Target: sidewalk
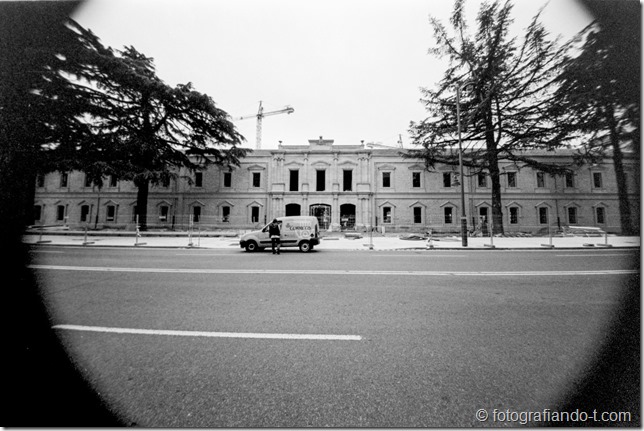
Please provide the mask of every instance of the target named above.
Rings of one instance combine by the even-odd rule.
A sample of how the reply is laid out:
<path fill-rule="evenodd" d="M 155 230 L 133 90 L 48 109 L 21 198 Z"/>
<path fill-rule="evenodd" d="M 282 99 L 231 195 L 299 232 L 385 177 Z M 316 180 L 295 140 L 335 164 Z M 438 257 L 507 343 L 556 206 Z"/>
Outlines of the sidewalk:
<path fill-rule="evenodd" d="M 23 236 L 23 243 L 30 244 L 99 247 L 179 248 L 224 249 L 239 249 L 239 237 L 231 234 L 222 234 L 223 236 L 201 236 L 193 235 L 190 239 L 186 233 L 158 234 L 146 233 L 137 239 L 133 231 L 110 235 L 93 232 L 87 236 L 87 245 L 83 232 L 66 232 L 58 234 L 45 231 L 42 235 L 29 233 Z M 459 236 L 449 236 L 434 238 L 430 248 L 426 240 L 404 240 L 396 236 L 374 236 L 370 239 L 368 233 L 359 238 L 348 238 L 343 235 L 323 237 L 320 244 L 314 248 L 320 250 L 438 250 L 465 249 L 475 250 L 500 249 L 549 249 L 550 237 L 495 237 L 492 242 L 490 237 L 468 237 L 468 247 L 463 247 Z M 633 237 L 609 235 L 606 237 L 600 236 L 588 237 L 581 236 L 569 237 L 552 237 L 552 248 L 559 249 L 640 248 L 640 237 Z"/>

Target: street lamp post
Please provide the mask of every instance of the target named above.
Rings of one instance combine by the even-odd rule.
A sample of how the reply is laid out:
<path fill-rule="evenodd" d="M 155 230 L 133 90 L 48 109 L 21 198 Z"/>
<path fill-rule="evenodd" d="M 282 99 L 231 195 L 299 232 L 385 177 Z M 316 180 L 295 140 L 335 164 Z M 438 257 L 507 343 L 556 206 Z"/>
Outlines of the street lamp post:
<path fill-rule="evenodd" d="M 460 103 L 460 96 L 463 89 L 472 83 L 468 81 L 457 87 L 456 92 L 457 123 L 458 135 L 459 159 L 460 180 L 461 194 L 461 225 L 462 247 L 468 247 L 467 230 L 467 218 L 465 208 L 464 174 L 463 165 L 463 155 L 461 137 L 461 126 Z"/>

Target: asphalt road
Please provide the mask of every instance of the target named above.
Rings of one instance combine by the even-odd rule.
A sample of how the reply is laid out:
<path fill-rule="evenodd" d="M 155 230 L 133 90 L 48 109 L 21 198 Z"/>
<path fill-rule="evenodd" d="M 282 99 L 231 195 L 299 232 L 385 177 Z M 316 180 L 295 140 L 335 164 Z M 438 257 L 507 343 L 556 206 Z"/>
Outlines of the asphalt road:
<path fill-rule="evenodd" d="M 130 423 L 148 427 L 368 427 L 518 426 L 521 422 L 501 422 L 496 412 L 542 411 L 557 408 L 584 387 L 586 374 L 605 360 L 601 349 L 609 340 L 628 286 L 639 283 L 639 252 L 629 250 L 458 251 L 376 252 L 315 251 L 307 254 L 286 250 L 278 257 L 268 252 L 249 254 L 237 249 L 212 250 L 56 247 L 34 247 L 32 263 L 55 329 L 70 357 L 107 404 Z M 640 423 L 638 410 L 623 424 Z M 639 376 L 639 356 L 631 371 Z M 484 420 L 476 413 L 483 408 L 488 416 Z"/>

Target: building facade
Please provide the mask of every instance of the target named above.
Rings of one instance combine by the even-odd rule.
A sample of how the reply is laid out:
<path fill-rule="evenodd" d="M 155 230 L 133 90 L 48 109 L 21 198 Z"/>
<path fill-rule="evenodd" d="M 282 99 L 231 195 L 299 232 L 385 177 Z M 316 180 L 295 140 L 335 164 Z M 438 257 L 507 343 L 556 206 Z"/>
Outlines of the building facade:
<path fill-rule="evenodd" d="M 204 230 L 247 230 L 262 226 L 275 217 L 287 215 L 313 215 L 318 217 L 322 229 L 330 231 L 354 230 L 361 231 L 374 227 L 386 232 L 459 232 L 461 212 L 460 184 L 456 175 L 459 167 L 439 166 L 427 171 L 422 162 L 401 158 L 400 149 L 375 147 L 367 145 L 335 145 L 334 140 L 320 138 L 303 145 L 280 146 L 276 149 L 256 150 L 243 159 L 240 166 L 231 170 L 215 166 L 197 173 L 181 172 L 178 180 L 150 187 L 148 203 L 147 222 L 149 229 L 184 230 L 191 226 Z M 555 176 L 509 163 L 501 164 L 502 200 L 505 232 L 543 233 L 566 226 L 590 226 L 616 233 L 621 232 L 616 180 L 611 160 L 607 159 L 601 164 L 580 166 L 573 174 Z M 136 189 L 132 182 L 109 178 L 100 190 L 89 182 L 82 172 L 56 172 L 37 178 L 34 208 L 34 225 L 66 225 L 73 229 L 85 228 L 134 230 L 136 226 Z M 474 231 L 487 230 L 491 214 L 491 186 L 489 177 L 484 174 L 468 176 L 466 171 L 465 181 L 466 213 L 469 228 Z M 638 161 L 624 158 L 634 224 L 639 227 L 639 196 L 634 193 Z M 567 163 L 572 155 L 571 150 L 534 155 L 544 161 Z"/>

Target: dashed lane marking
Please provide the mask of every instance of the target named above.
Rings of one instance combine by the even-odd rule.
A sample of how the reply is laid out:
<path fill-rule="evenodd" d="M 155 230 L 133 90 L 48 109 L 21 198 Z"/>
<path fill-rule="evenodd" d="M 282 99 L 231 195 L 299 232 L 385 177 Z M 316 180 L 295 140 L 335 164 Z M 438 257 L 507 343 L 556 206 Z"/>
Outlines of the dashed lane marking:
<path fill-rule="evenodd" d="M 175 253 L 176 256 L 189 256 L 195 258 L 193 257 L 212 256 L 228 256 L 235 257 L 239 256 L 239 253 L 226 253 L 227 250 L 220 253 L 197 253 L 197 255 L 194 253 Z"/>
<path fill-rule="evenodd" d="M 416 257 L 425 259 L 430 258 L 468 258 L 468 255 L 460 254 L 451 254 L 453 255 L 447 254 L 443 255 L 439 254 L 429 254 L 425 253 L 421 254 L 417 253 L 397 254 L 385 254 L 377 253 L 372 255 L 372 257 L 393 257 L 404 258 L 406 259 L 412 257 Z M 415 250 L 404 250 L 407 252 L 412 252 Z"/>
<path fill-rule="evenodd" d="M 110 333 L 125 334 L 152 335 L 178 336 L 191 337 L 231 338 L 275 339 L 296 340 L 348 341 L 359 341 L 363 338 L 358 335 L 315 334 L 298 334 L 276 333 L 254 333 L 232 332 L 216 332 L 194 331 L 166 330 L 142 329 L 125 328 L 90 326 L 74 325 L 68 325 L 65 324 L 52 326 L 56 329 L 78 331 Z"/>
<path fill-rule="evenodd" d="M 612 254 L 591 254 L 593 255 L 585 254 L 558 254 L 555 256 L 560 257 L 599 257 L 608 257 L 617 256 L 622 257 L 627 256 L 631 257 L 635 255 L 631 253 L 624 253 L 618 254 L 614 253 Z"/>
<path fill-rule="evenodd" d="M 417 257 L 427 259 L 428 256 L 432 258 L 439 258 L 443 257 L 448 258 L 466 258 L 469 256 L 461 254 L 446 255 L 434 254 L 429 255 L 427 254 L 384 254 L 378 253 L 373 255 L 373 257 L 398 257 L 402 258 Z M 188 256 L 193 257 L 212 256 L 221 256 L 238 257 L 240 253 L 197 253 L 199 254 L 191 253 L 175 253 L 176 256 Z M 245 258 L 248 256 L 267 256 L 267 254 L 255 253 L 251 254 L 247 254 L 243 257 Z"/>
<path fill-rule="evenodd" d="M 399 276 L 527 276 L 562 276 L 585 275 L 614 275 L 635 274 L 640 272 L 634 269 L 618 270 L 581 270 L 559 271 L 384 271 L 362 270 L 300 270 L 278 269 L 273 270 L 263 269 L 201 269 L 179 268 L 143 268 L 109 267 L 62 266 L 54 265 L 30 265 L 29 268 L 44 270 L 78 271 L 99 272 L 122 272 L 145 273 L 169 273 L 192 274 L 261 274 L 265 275 L 269 274 L 316 275 L 371 275 L 382 276 L 386 275 Z"/>

